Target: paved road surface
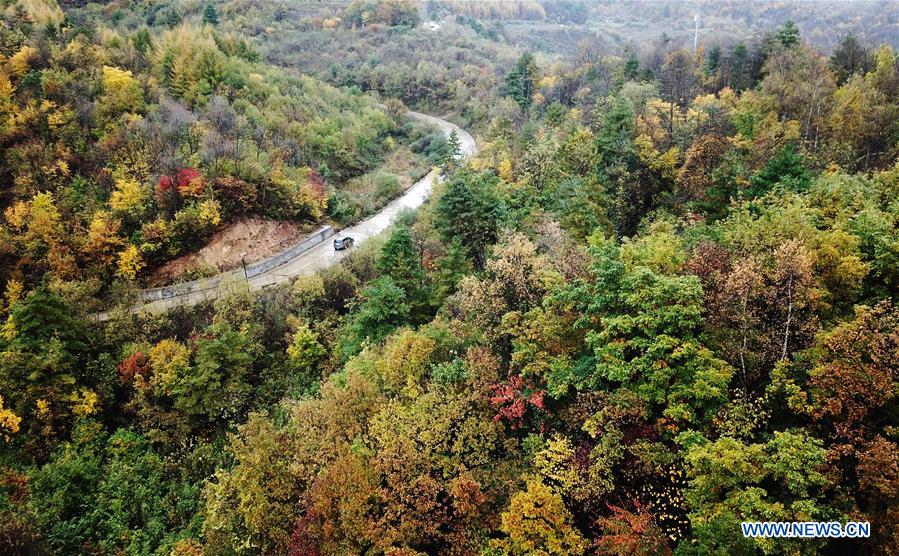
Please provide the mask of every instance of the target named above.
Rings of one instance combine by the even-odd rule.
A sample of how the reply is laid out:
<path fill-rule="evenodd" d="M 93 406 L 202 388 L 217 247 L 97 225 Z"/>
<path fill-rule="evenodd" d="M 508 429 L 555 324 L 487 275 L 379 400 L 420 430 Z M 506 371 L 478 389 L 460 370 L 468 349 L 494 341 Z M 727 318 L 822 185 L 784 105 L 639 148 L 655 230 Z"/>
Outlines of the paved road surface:
<path fill-rule="evenodd" d="M 433 170 L 412 185 L 402 196 L 392 201 L 376 214 L 357 224 L 341 230 L 337 235 L 348 235 L 354 239 L 356 247 L 387 229 L 403 209 L 420 207 L 430 195 L 434 181 L 438 176 L 438 171 Z M 330 238 L 281 266 L 247 280 L 251 290 L 259 290 L 266 287 L 285 282 L 296 276 L 312 274 L 332 265 L 349 254 L 351 250 L 335 251 Z M 147 303 L 140 303 L 131 307 L 131 311 L 163 312 L 177 306 L 192 306 L 204 300 L 216 298 L 220 291 L 218 287 L 212 288 Z M 477 151 L 476 143 L 470 134 L 452 123 L 436 117 L 415 112 L 409 112 L 412 117 L 432 124 L 438 127 L 448 136 L 454 129 L 459 137 L 463 157 L 468 157 Z M 230 275 L 232 280 L 244 281 L 238 270 L 224 273 Z M 97 314 L 99 321 L 106 321 L 111 317 L 109 312 Z"/>

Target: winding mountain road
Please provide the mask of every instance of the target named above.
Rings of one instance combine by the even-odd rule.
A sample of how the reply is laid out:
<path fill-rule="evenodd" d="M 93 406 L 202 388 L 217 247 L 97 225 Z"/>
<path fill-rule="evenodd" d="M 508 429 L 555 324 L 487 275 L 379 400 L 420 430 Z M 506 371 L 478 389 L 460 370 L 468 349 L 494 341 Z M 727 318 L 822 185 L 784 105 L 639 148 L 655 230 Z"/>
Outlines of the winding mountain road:
<path fill-rule="evenodd" d="M 205 300 L 217 298 L 222 288 L 219 284 L 246 282 L 252 292 L 285 282 L 297 276 L 313 274 L 334 264 L 349 254 L 351 250 L 336 251 L 330 240 L 325 240 L 281 265 L 261 274 L 245 279 L 242 269 L 229 271 L 207 279 L 210 287 L 203 287 L 205 280 L 199 280 L 195 291 L 146 303 L 138 303 L 128 308 L 129 312 L 146 312 L 159 313 L 178 306 L 191 306 Z M 406 190 L 403 195 L 392 201 L 374 215 L 352 226 L 343 229 L 338 234 L 353 237 L 356 247 L 390 227 L 402 210 L 418 208 L 426 201 L 432 190 L 434 181 L 439 178 L 439 170 L 432 170 Z M 441 118 L 416 112 L 409 112 L 410 117 L 438 126 L 448 137 L 455 130 L 459 139 L 462 153 L 460 158 L 465 158 L 477 153 L 477 144 L 467 131 Z M 100 322 L 109 320 L 116 310 L 96 314 Z"/>

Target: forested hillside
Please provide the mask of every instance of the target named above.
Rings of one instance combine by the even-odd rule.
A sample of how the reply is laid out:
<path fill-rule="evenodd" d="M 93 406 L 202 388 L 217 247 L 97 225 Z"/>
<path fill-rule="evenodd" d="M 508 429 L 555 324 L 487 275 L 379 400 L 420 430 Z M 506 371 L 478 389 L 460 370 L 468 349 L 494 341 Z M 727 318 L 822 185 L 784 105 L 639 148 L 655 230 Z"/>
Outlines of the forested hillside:
<path fill-rule="evenodd" d="M 335 85 L 377 92 L 383 97 L 399 99 L 419 109 L 444 112 L 465 110 L 468 104 L 489 105 L 495 87 L 520 52 L 501 37 L 473 20 L 442 20 L 437 29 L 420 25 L 422 18 L 415 4 L 404 0 L 386 2 L 324 3 L 295 3 L 257 2 L 250 0 L 231 0 L 222 6 L 222 26 L 253 37 L 263 57 L 275 65 L 298 69 Z"/>
<path fill-rule="evenodd" d="M 429 14 L 438 17 L 447 13 L 500 22 L 509 35 L 524 41 L 540 40 L 539 34 L 557 30 L 562 26 L 596 34 L 595 39 L 605 39 L 618 46 L 637 45 L 665 34 L 676 40 L 692 40 L 695 27 L 694 15 L 700 14 L 700 33 L 705 41 L 718 42 L 746 39 L 763 34 L 789 21 L 794 21 L 804 30 L 806 40 L 819 47 L 831 50 L 838 44 L 841 37 L 851 33 L 870 43 L 884 42 L 896 48 L 898 38 L 892 26 L 897 14 L 896 3 L 879 0 L 870 0 L 865 2 L 816 0 L 811 8 L 807 3 L 779 0 L 723 0 L 684 2 L 672 0 L 636 0 L 629 2 L 596 2 L 585 0 L 525 0 L 514 2 L 499 0 L 431 0 L 426 3 Z M 562 42 L 548 47 L 563 50 L 573 45 Z"/>
<path fill-rule="evenodd" d="M 378 167 L 389 156 L 426 132 L 407 124 L 401 104 L 382 105 L 374 98 L 336 89 L 310 77 L 288 73 L 261 61 L 255 47 L 239 34 L 222 32 L 214 21 L 179 22 L 166 26 L 107 25 L 105 19 L 74 11 L 70 20 L 59 11 L 40 12 L 39 3 L 11 5 L 5 12 L 0 61 L 0 140 L 2 144 L 2 207 L 5 217 L 0 229 L 0 281 L 17 284 L 10 292 L 34 287 L 47 272 L 84 300 L 126 288 L 159 264 L 199 247 L 212 232 L 242 216 L 253 215 L 313 225 L 329 215 L 342 221 L 355 219 L 395 195 L 399 186 L 387 178 L 370 200 L 363 198 L 352 180 Z"/>
<path fill-rule="evenodd" d="M 525 51 L 488 34 L 482 20 L 447 17 L 438 28 L 421 26 L 427 6 L 400 1 L 303 6 L 241 0 L 224 4 L 89 5 L 65 10 L 35 0 L 8 6 L 0 34 L 2 166 L 0 389 L 0 554 L 546 555 L 896 554 L 899 541 L 899 193 L 899 57 L 893 48 L 844 36 L 832 51 L 819 51 L 792 21 L 731 43 L 703 43 L 696 53 L 661 39 L 649 50 L 606 53 L 582 44 L 577 56 Z M 232 283 L 218 300 L 160 315 L 119 313 L 101 325 L 89 313 L 98 291 L 199 241 L 209 228 L 242 212 L 312 221 L 352 198 L 351 180 L 376 168 L 401 143 L 443 165 L 446 176 L 422 210 L 402 214 L 392 229 L 325 271 L 255 293 Z M 866 539 L 755 539 L 742 536 L 741 521 L 851 521 L 871 522 Z M 411 105 L 446 109 L 476 132 L 480 151 L 468 161 L 452 160 L 453 144 L 407 124 L 398 97 Z M 404 50 L 395 71 L 422 77 L 421 92 L 360 81 L 361 67 L 341 46 L 357 39 Z M 455 51 L 443 75 L 421 68 Z M 321 53 L 297 46 L 321 40 Z"/>

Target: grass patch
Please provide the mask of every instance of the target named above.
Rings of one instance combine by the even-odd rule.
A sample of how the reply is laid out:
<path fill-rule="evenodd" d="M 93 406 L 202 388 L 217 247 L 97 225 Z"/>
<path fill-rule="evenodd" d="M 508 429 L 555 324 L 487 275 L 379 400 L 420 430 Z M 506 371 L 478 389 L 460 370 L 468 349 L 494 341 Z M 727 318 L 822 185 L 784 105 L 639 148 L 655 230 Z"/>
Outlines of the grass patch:
<path fill-rule="evenodd" d="M 341 225 L 352 224 L 376 212 L 392 200 L 399 196 L 414 183 L 430 171 L 431 165 L 424 155 L 413 153 L 408 146 L 400 146 L 389 154 L 382 165 L 370 172 L 351 180 L 330 198 L 328 209 L 329 216 Z"/>

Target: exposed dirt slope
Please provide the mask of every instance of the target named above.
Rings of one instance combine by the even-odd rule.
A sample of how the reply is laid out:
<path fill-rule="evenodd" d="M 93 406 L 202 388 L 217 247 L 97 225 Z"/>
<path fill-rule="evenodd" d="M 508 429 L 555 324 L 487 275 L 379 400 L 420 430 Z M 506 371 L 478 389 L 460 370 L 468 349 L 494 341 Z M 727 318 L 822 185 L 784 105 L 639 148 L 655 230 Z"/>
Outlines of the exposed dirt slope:
<path fill-rule="evenodd" d="M 301 227 L 291 222 L 266 220 L 259 218 L 245 218 L 231 223 L 215 233 L 206 245 L 197 252 L 186 254 L 170 261 L 158 269 L 150 276 L 149 283 L 155 286 L 171 283 L 186 272 L 205 275 L 233 269 L 241 265 L 241 253 L 247 253 L 244 260 L 249 263 L 264 259 L 275 254 L 304 237 L 310 231 L 308 227 Z"/>

